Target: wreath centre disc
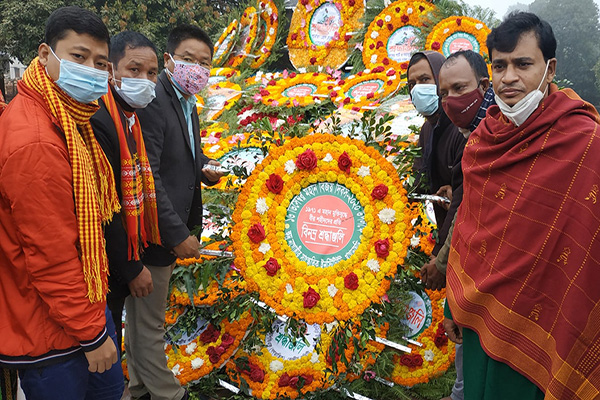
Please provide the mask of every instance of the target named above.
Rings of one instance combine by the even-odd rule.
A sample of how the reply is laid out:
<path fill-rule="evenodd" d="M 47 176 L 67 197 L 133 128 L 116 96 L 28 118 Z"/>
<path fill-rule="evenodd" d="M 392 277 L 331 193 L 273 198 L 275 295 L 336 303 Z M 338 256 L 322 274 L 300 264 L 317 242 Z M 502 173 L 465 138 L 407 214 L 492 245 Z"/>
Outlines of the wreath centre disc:
<path fill-rule="evenodd" d="M 288 361 L 297 360 L 313 352 L 321 336 L 321 329 L 319 324 L 314 324 L 306 325 L 306 331 L 303 338 L 293 338 L 286 329 L 284 322 L 277 320 L 273 326 L 273 331 L 265 336 L 265 344 L 272 355 L 281 359 Z"/>
<path fill-rule="evenodd" d="M 336 183 L 322 182 L 307 186 L 296 196 L 290 201 L 285 221 L 285 237 L 288 244 L 300 260 L 317 267 L 328 267 L 351 257 L 359 246 L 362 230 L 366 226 L 363 207 L 353 193 L 346 186 Z"/>
<path fill-rule="evenodd" d="M 313 14 L 310 23 L 309 35 L 312 42 L 318 46 L 324 46 L 332 40 L 333 40 L 336 33 L 342 25 L 342 17 L 340 12 L 336 6 L 332 3 L 326 2 L 319 7 Z"/>

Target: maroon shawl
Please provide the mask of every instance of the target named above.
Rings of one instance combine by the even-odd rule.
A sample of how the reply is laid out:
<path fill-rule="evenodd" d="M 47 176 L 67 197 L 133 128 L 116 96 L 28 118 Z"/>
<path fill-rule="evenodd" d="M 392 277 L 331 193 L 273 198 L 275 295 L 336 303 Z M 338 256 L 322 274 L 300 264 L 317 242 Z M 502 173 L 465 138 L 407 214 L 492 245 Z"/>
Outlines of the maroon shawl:
<path fill-rule="evenodd" d="M 497 106 L 490 107 L 486 117 L 469 139 L 463 155 L 464 195 L 455 226 L 447 276 L 449 305 L 456 322 L 477 331 L 483 348 L 490 357 L 507 364 L 528 378 L 546 393 L 546 399 L 600 399 L 600 151 L 599 116 L 595 109 L 570 89 L 559 91 L 553 86 L 549 95 L 523 125 L 516 127 L 503 116 Z"/>

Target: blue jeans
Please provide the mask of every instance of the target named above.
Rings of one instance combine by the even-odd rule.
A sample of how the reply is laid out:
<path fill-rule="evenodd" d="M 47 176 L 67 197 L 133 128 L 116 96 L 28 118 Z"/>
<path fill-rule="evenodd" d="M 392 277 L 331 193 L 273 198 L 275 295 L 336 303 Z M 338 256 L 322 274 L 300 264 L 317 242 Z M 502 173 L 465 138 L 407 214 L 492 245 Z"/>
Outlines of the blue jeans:
<path fill-rule="evenodd" d="M 120 361 L 114 364 L 111 369 L 102 373 L 89 373 L 88 368 L 88 362 L 82 350 L 75 357 L 60 363 L 39 368 L 35 368 L 19 370 L 21 385 L 27 400 L 120 400 L 124 389 L 123 373 Z M 106 312 L 107 329 L 115 345 L 117 341 L 115 327 L 110 312 L 107 307 Z"/>

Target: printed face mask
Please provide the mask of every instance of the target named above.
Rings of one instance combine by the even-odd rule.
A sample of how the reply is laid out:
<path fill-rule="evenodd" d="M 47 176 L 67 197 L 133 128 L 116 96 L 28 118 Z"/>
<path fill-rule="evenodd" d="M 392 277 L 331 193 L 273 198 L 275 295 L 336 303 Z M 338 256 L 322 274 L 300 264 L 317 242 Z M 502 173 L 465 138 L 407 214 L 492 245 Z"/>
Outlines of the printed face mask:
<path fill-rule="evenodd" d="M 416 84 L 411 91 L 411 98 L 414 105 L 418 112 L 425 116 L 425 117 L 433 115 L 438 109 L 439 105 L 439 98 L 437 92 L 437 86 L 434 84 Z"/>
<path fill-rule="evenodd" d="M 475 118 L 483 101 L 483 96 L 478 86 L 475 90 L 460 96 L 449 96 L 442 102 L 442 106 L 447 115 L 456 126 L 460 128 L 467 129 Z"/>
<path fill-rule="evenodd" d="M 210 70 L 196 63 L 191 63 L 175 60 L 169 55 L 175 65 L 174 70 L 172 73 L 167 69 L 167 71 L 176 87 L 185 94 L 190 95 L 194 95 L 198 93 L 206 86 L 210 74 Z"/>

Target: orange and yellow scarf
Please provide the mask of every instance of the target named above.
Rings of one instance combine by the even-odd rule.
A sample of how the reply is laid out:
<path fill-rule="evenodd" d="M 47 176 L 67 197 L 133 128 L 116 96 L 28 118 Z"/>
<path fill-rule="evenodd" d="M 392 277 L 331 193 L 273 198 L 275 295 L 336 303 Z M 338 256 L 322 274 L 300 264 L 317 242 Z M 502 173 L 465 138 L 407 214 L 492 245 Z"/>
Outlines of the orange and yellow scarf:
<path fill-rule="evenodd" d="M 114 177 L 110 164 L 94 136 L 89 120 L 99 107 L 96 102 L 88 104 L 79 103 L 69 96 L 56 85 L 47 74 L 43 65 L 35 58 L 22 76 L 25 86 L 41 95 L 50 112 L 56 119 L 66 139 L 70 162 L 73 174 L 73 190 L 79 237 L 81 262 L 88 291 L 87 295 L 92 303 L 104 300 L 108 289 L 108 266 L 102 224 L 110 221 L 113 214 L 121 209 L 115 187 Z"/>
<path fill-rule="evenodd" d="M 131 129 L 131 133 L 136 144 L 136 154 L 131 154 L 126 137 L 118 106 L 110 89 L 102 98 L 117 130 L 120 148 L 121 184 L 123 216 L 128 238 L 128 258 L 140 260 L 140 242 L 147 246 L 148 241 L 155 244 L 160 244 L 160 238 L 158 226 L 157 205 L 154 180 L 146 151 L 139 121 L 135 116 L 135 122 Z M 137 165 L 138 160 L 142 171 L 138 172 Z M 125 114 L 128 118 L 132 116 Z"/>

